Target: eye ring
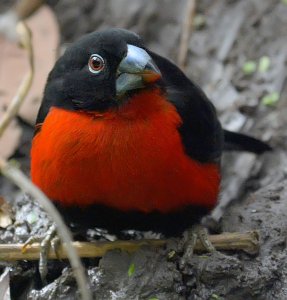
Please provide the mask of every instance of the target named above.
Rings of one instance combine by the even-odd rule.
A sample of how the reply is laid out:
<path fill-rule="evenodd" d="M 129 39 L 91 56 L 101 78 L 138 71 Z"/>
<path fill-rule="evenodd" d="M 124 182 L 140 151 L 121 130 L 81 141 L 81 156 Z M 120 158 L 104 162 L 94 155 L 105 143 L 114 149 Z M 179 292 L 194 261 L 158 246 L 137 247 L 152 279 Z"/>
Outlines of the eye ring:
<path fill-rule="evenodd" d="M 105 67 L 105 62 L 103 58 L 100 55 L 96 54 L 92 54 L 90 57 L 88 64 L 89 70 L 91 73 L 96 74 L 100 73 Z"/>

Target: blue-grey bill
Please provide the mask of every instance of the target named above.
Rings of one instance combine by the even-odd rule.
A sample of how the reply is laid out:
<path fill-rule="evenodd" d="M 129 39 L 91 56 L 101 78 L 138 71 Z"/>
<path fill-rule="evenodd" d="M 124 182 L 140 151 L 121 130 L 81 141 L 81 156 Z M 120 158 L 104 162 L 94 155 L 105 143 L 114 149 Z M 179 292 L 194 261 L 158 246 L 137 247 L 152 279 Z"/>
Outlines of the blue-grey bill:
<path fill-rule="evenodd" d="M 122 95 L 127 91 L 136 89 L 144 87 L 144 85 L 143 80 L 141 75 L 132 74 L 126 73 L 122 73 L 118 78 L 116 82 L 116 86 L 117 96 L 121 96 Z"/>

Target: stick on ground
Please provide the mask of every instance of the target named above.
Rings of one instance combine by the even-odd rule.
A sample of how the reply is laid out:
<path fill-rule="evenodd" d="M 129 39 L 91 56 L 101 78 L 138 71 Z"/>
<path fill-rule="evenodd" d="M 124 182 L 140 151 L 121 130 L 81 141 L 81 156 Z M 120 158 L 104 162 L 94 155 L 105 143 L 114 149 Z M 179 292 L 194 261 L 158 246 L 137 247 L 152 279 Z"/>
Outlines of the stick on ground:
<path fill-rule="evenodd" d="M 80 257 L 102 257 L 107 251 L 115 249 L 120 249 L 131 253 L 136 251 L 143 246 L 160 247 L 166 245 L 167 240 L 151 240 L 125 241 L 120 240 L 112 242 L 74 242 L 73 245 Z M 244 251 L 250 254 L 256 254 L 259 250 L 259 235 L 257 231 L 251 231 L 253 232 L 239 233 L 224 233 L 217 235 L 213 235 L 209 236 L 210 241 L 217 250 L 221 250 Z M 28 247 L 26 253 L 22 253 L 23 244 L 0 244 L 0 261 L 32 260 L 39 260 L 40 246 L 38 242 Z M 67 258 L 67 254 L 65 247 L 61 246 L 59 250 L 59 258 L 63 259 Z M 205 250 L 202 244 L 198 241 L 195 248 L 195 252 L 204 252 Z M 48 258 L 52 259 L 56 259 L 56 255 L 54 251 L 50 250 Z"/>
<path fill-rule="evenodd" d="M 196 5 L 196 0 L 187 0 L 185 16 L 182 23 L 182 29 L 181 33 L 179 50 L 178 59 L 178 63 L 182 70 L 184 71 L 186 67 L 187 62 L 188 46 L 189 41 L 191 33 L 193 29 L 193 21 L 195 13 Z"/>

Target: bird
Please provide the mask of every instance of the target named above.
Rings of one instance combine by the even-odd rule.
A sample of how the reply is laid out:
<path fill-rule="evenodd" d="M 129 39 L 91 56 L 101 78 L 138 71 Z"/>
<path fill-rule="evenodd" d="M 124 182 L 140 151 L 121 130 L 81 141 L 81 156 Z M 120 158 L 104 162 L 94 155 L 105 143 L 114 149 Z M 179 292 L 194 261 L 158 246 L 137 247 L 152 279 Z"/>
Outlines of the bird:
<path fill-rule="evenodd" d="M 57 206 L 67 223 L 83 227 L 93 227 L 104 228 L 114 235 L 128 229 L 159 232 L 167 236 L 178 236 L 185 230 L 196 224 L 216 206 L 219 197 L 221 177 L 220 163 L 223 150 L 230 149 L 253 152 L 259 154 L 272 149 L 269 145 L 252 137 L 222 129 L 214 106 L 199 86 L 191 80 L 171 61 L 148 49 L 140 36 L 135 33 L 124 29 L 114 28 L 87 34 L 66 49 L 65 53 L 59 58 L 48 77 L 42 102 L 37 117 L 31 151 L 31 179 Z"/>

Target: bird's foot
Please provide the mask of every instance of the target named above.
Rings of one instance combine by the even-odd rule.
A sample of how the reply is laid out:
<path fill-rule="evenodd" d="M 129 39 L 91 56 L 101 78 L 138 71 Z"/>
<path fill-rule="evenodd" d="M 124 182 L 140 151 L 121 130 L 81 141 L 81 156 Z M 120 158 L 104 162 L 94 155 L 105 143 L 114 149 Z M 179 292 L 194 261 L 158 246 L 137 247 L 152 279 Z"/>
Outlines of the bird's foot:
<path fill-rule="evenodd" d="M 48 271 L 47 266 L 48 258 L 48 254 L 51 246 L 52 249 L 55 253 L 58 259 L 59 257 L 59 252 L 60 240 L 58 236 L 57 235 L 56 226 L 52 225 L 48 230 L 45 236 L 33 236 L 28 239 L 25 243 L 22 248 L 22 252 L 24 252 L 28 251 L 29 246 L 33 244 L 34 243 L 39 242 L 41 243 L 41 247 L 39 263 L 39 271 L 42 282 L 44 285 L 46 282 L 46 276 Z"/>
<path fill-rule="evenodd" d="M 207 229 L 201 225 L 194 225 L 191 229 L 187 230 L 186 235 L 183 239 L 183 243 L 184 253 L 181 259 L 180 263 L 180 267 L 183 268 L 191 259 L 193 255 L 195 246 L 197 242 L 198 238 L 202 244 L 207 251 L 207 252 L 212 253 L 216 251 L 216 250 L 209 240 L 208 235 Z"/>

